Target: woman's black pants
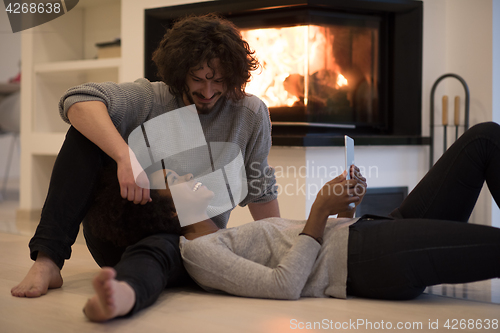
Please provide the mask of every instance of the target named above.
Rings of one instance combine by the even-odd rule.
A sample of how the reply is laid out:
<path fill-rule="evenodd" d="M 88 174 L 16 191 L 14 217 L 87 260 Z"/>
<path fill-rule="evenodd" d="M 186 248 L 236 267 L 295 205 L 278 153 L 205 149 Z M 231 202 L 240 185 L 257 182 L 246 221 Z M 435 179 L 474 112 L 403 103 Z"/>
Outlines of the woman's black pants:
<path fill-rule="evenodd" d="M 350 227 L 348 257 L 348 279 L 347 288 L 348 294 L 356 296 L 383 299 L 411 299 L 421 294 L 426 287 L 443 283 L 462 283 L 500 277 L 500 229 L 481 225 L 467 223 L 485 180 L 497 206 L 500 202 L 500 125 L 493 123 L 483 123 L 473 127 L 461 136 L 443 155 L 398 208 L 386 219 L 381 218 L 375 219 L 363 218 Z"/>
<path fill-rule="evenodd" d="M 29 244 L 31 258 L 35 260 L 39 250 L 48 255 L 62 269 L 65 260 L 70 258 L 72 246 L 76 239 L 80 225 L 93 201 L 96 183 L 103 168 L 110 167 L 114 161 L 95 145 L 71 126 L 56 160 L 53 170 L 45 203 L 43 207 L 40 222 Z M 94 237 L 84 221 L 83 230 L 87 245 L 93 257 L 100 266 L 111 266 L 117 270 L 117 279 L 129 283 L 136 293 L 136 303 L 129 315 L 154 303 L 166 286 L 175 286 L 192 282 L 183 265 L 179 248 L 179 235 L 159 234 L 147 237 L 136 243 L 127 247 L 120 248 Z"/>

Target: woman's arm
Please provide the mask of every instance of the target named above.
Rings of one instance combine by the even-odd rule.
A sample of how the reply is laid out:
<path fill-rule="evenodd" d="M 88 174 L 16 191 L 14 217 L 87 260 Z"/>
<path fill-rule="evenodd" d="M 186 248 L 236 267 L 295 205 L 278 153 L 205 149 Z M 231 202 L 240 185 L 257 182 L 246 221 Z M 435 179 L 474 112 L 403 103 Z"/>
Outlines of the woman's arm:
<path fill-rule="evenodd" d="M 354 189 L 357 185 L 365 189 L 366 183 L 361 178 L 346 180 L 344 173 L 326 184 L 318 194 L 306 224 L 302 232 L 307 235 L 301 235 L 275 268 L 270 268 L 246 259 L 236 254 L 223 241 L 215 241 L 210 237 L 197 239 L 193 241 L 181 241 L 181 252 L 185 266 L 190 275 L 202 286 L 224 291 L 228 293 L 240 296 L 285 299 L 298 299 L 310 274 L 321 246 L 317 240 L 323 237 L 324 230 L 328 216 L 350 210 L 349 206 L 351 202 L 359 202 L 361 197 L 354 195 Z M 270 251 L 263 240 L 259 237 L 253 237 L 252 228 L 248 232 L 248 245 L 256 251 Z"/>
<path fill-rule="evenodd" d="M 359 173 L 359 168 L 355 167 L 350 170 L 352 176 L 350 180 L 346 180 L 346 172 L 325 184 L 319 192 L 313 205 L 308 220 L 302 232 L 318 240 L 322 239 L 327 219 L 331 215 L 339 214 L 339 217 L 354 217 L 355 208 L 349 206 L 352 202 L 357 206 L 361 201 L 366 191 L 366 179 Z"/>
<path fill-rule="evenodd" d="M 212 242 L 208 239 L 200 238 L 193 241 L 181 241 L 181 252 L 185 266 L 191 277 L 205 288 L 221 290 L 234 295 L 249 297 L 280 299 L 298 299 L 310 274 L 321 246 L 310 237 L 304 235 L 299 238 L 282 259 L 276 268 L 270 268 L 246 259 L 233 253 L 225 244 Z M 251 246 L 260 246 L 254 242 Z M 267 250 L 265 246 L 261 246 L 262 250 Z"/>

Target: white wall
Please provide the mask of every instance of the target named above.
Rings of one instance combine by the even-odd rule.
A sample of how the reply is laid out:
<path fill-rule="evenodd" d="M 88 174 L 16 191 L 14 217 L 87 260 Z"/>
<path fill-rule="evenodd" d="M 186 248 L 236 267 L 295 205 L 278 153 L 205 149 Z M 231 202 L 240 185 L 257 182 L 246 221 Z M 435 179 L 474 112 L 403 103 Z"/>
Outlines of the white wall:
<path fill-rule="evenodd" d="M 430 133 L 429 125 L 430 101 L 430 94 L 432 86 L 437 78 L 446 72 L 446 60 L 446 21 L 442 19 L 446 10 L 446 0 L 424 0 L 423 29 L 423 61 L 422 94 L 422 134 L 427 137 Z M 441 92 L 438 89 L 437 96 Z"/>
<path fill-rule="evenodd" d="M 6 82 L 11 78 L 17 75 L 19 71 L 21 46 L 20 33 L 13 34 L 11 28 L 3 1 L 0 5 L 0 82 Z M 12 135 L 0 135 L 0 181 L 3 179 L 7 165 L 7 158 L 12 140 Z M 17 148 L 14 152 L 13 164 L 9 174 L 9 178 L 19 178 L 19 151 Z"/>
<path fill-rule="evenodd" d="M 446 24 L 447 30 L 446 37 L 446 71 L 459 74 L 467 81 L 471 94 L 471 112 L 470 116 L 471 125 L 492 119 L 492 22 L 492 0 L 447 0 L 446 10 Z M 450 88 L 450 93 L 455 90 Z"/>
<path fill-rule="evenodd" d="M 454 73 L 463 77 L 469 87 L 471 97 L 470 108 L 470 125 L 492 120 L 494 115 L 493 110 L 494 95 L 492 86 L 493 76 L 493 17 L 492 12 L 493 2 L 497 0 L 424 0 L 424 30 L 423 113 L 424 125 L 429 123 L 430 88 L 437 78 L 446 73 Z M 460 95 L 462 113 L 464 108 L 464 94 L 462 86 L 455 79 L 446 79 L 438 86 L 435 99 L 436 123 L 441 123 L 441 97 L 445 94 L 453 101 L 455 95 Z M 483 224 L 491 224 L 492 201 L 491 196 L 485 186 L 470 221 Z M 441 128 L 436 128 L 436 155 L 441 154 L 443 132 Z M 449 111 L 451 112 L 454 104 L 450 101 Z M 451 139 L 449 135 L 448 145 Z"/>
<path fill-rule="evenodd" d="M 417 146 L 360 146 L 355 148 L 355 158 L 356 164 L 367 179 L 368 186 L 372 188 L 379 187 L 407 186 L 410 190 L 414 188 L 423 176 L 428 165 L 428 149 Z M 306 213 L 309 212 L 315 198 L 315 194 L 325 182 L 343 172 L 344 168 L 344 151 L 343 147 L 313 147 L 307 149 L 306 156 L 306 161 L 309 166 L 309 175 L 307 185 L 310 190 L 306 197 Z M 330 172 L 329 177 L 325 177 L 325 168 Z"/>
<path fill-rule="evenodd" d="M 492 82 L 492 113 L 492 120 L 500 124 L 500 0 L 493 0 L 493 8 L 492 12 L 493 22 L 492 44 L 493 54 L 493 66 L 492 73 L 493 77 Z M 491 204 L 492 208 L 492 225 L 500 228 L 500 210 L 493 199 Z"/>
<path fill-rule="evenodd" d="M 471 93 L 470 112 L 470 126 L 481 122 L 493 120 L 493 91 L 492 86 L 493 78 L 492 74 L 493 70 L 493 31 L 492 0 L 446 0 L 446 11 L 443 16 L 446 22 L 446 64 L 445 71 L 460 74 L 467 82 Z M 476 223 L 491 224 L 491 196 L 485 186 L 471 218 Z M 458 94 L 463 96 L 461 87 L 454 82 L 449 82 L 444 91 L 451 96 Z M 425 4 L 430 2 L 426 0 Z"/>
<path fill-rule="evenodd" d="M 10 78 L 15 76 L 19 71 L 21 42 L 19 33 L 14 34 L 12 32 L 7 14 L 3 2 L 0 6 L 0 82 L 6 82 Z"/>

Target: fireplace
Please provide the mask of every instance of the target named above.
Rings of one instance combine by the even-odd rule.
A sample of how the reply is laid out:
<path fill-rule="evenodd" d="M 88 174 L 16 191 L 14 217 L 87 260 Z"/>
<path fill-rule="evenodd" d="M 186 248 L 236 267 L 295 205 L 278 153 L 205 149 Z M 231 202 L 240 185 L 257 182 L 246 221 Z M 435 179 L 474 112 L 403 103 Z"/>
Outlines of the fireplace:
<path fill-rule="evenodd" d="M 262 62 L 264 69 L 253 77 L 245 91 L 261 97 L 271 111 L 274 125 L 298 125 L 318 127 L 348 128 L 354 126 L 384 125 L 384 119 L 378 111 L 378 56 L 379 22 L 366 16 L 359 27 L 354 21 L 349 25 L 327 23 L 280 27 L 276 28 L 246 28 L 241 31 L 244 39 L 255 49 L 257 58 Z"/>
<path fill-rule="evenodd" d="M 269 108 L 273 127 L 273 144 L 329 145 L 340 141 L 340 135 L 347 134 L 362 140 L 378 140 L 386 138 L 398 143 L 425 143 L 421 135 L 422 32 L 422 2 L 406 0 L 276 0 L 230 1 L 222 0 L 150 9 L 145 11 L 145 74 L 148 79 L 157 80 L 151 55 L 164 33 L 176 18 L 190 14 L 216 12 L 231 20 L 240 28 L 243 38 L 248 41 L 263 66 L 263 70 L 254 74 L 245 91 L 261 97 Z"/>

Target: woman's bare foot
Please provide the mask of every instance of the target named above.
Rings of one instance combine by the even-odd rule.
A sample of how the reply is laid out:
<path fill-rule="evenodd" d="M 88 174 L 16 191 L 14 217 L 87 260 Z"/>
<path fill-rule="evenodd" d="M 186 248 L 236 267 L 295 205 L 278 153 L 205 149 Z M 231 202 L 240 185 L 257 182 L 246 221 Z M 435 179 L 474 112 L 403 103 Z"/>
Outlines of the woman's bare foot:
<path fill-rule="evenodd" d="M 48 289 L 59 288 L 63 285 L 63 280 L 58 266 L 47 256 L 43 253 L 39 252 L 36 260 L 25 277 L 21 282 L 21 283 L 11 289 L 11 295 L 18 297 L 38 297 L 47 293 Z"/>
<path fill-rule="evenodd" d="M 135 292 L 129 284 L 115 279 L 116 272 L 113 268 L 107 267 L 101 268 L 101 272 L 93 278 L 93 286 L 96 292 L 96 293 L 92 298 L 88 300 L 84 308 L 84 313 L 91 321 L 102 322 L 116 317 L 125 315 L 131 310 L 135 303 Z"/>

